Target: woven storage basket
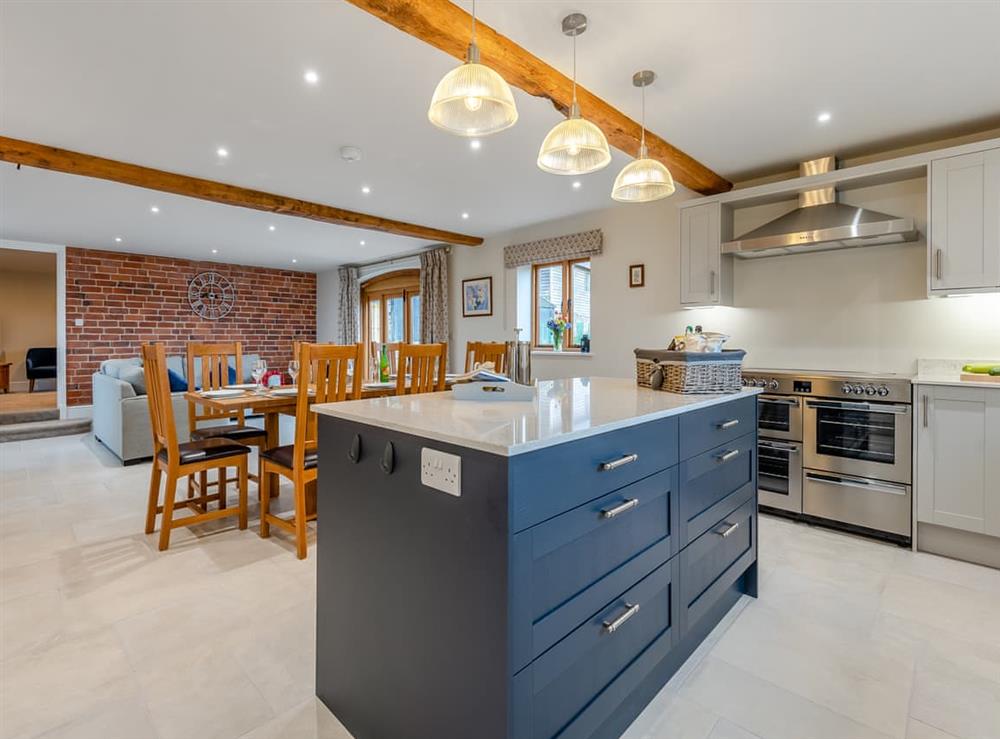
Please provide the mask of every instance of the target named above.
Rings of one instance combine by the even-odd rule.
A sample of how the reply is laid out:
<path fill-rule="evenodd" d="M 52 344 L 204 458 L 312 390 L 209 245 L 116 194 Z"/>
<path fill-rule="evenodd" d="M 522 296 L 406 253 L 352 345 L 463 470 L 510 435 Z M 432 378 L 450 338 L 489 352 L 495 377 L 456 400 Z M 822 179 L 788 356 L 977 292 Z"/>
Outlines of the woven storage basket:
<path fill-rule="evenodd" d="M 745 351 L 733 349 L 717 353 L 701 353 L 635 349 L 637 385 L 644 387 L 652 387 L 651 378 L 658 367 L 663 373 L 663 383 L 658 389 L 670 392 L 688 394 L 733 393 L 741 390 L 741 367 Z"/>

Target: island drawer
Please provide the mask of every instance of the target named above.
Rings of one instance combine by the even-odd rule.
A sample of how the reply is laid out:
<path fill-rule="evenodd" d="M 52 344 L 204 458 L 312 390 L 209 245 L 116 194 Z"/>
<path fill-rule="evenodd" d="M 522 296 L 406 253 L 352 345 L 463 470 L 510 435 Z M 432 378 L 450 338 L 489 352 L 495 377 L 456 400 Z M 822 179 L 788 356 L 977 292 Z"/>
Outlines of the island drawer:
<path fill-rule="evenodd" d="M 726 515 L 718 517 L 710 529 L 679 553 L 680 578 L 681 634 L 694 624 L 715 604 L 720 596 L 755 561 L 757 537 L 756 499 L 752 498 Z"/>
<path fill-rule="evenodd" d="M 573 630 L 610 600 L 677 553 L 677 466 L 657 473 L 515 535 L 511 547 L 511 623 L 513 670 L 519 669 Z"/>
<path fill-rule="evenodd" d="M 511 525 L 514 532 L 523 530 L 601 496 L 676 464 L 678 448 L 677 436 L 678 422 L 676 417 L 669 417 L 550 447 L 512 457 L 509 469 L 509 488 L 511 492 Z"/>
<path fill-rule="evenodd" d="M 756 430 L 756 396 L 751 396 L 684 414 L 679 418 L 680 444 L 680 459 L 686 459 L 733 440 Z"/>
<path fill-rule="evenodd" d="M 513 730 L 510 734 L 516 739 L 546 739 L 590 736 L 622 701 L 615 678 L 649 648 L 667 651 L 672 642 L 677 614 L 674 565 L 673 560 L 663 565 L 606 605 L 564 639 L 513 677 L 512 687 L 513 709 Z M 600 700 L 606 693 L 612 700 Z"/>
<path fill-rule="evenodd" d="M 754 495 L 756 484 L 756 434 L 750 433 L 682 462 L 679 466 L 679 485 L 680 493 L 679 506 L 680 518 L 679 543 L 682 548 L 706 531 L 723 515 Z"/>

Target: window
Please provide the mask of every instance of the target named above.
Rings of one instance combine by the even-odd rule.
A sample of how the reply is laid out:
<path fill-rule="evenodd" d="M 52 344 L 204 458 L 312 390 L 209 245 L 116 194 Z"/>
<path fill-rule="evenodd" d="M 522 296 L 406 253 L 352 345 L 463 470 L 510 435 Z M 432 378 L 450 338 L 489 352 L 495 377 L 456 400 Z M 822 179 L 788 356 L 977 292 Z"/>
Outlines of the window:
<path fill-rule="evenodd" d="M 532 269 L 532 304 L 534 345 L 540 347 L 553 347 L 552 334 L 546 323 L 558 313 L 571 319 L 566 331 L 564 342 L 567 347 L 580 348 L 580 338 L 591 335 L 591 263 L 589 259 L 582 259 L 535 265 Z"/>
<path fill-rule="evenodd" d="M 419 283 L 419 270 L 409 269 L 389 273 L 373 278 L 362 285 L 361 296 L 363 341 L 369 346 L 373 343 L 420 343 L 419 308 L 420 304 Z"/>

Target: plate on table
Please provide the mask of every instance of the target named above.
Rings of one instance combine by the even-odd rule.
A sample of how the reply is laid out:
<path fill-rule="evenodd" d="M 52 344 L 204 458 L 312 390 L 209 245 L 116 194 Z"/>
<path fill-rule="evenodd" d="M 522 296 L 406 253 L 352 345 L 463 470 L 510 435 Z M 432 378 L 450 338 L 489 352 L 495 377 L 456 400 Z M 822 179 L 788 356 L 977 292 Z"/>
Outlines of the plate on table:
<path fill-rule="evenodd" d="M 363 387 L 368 389 L 385 388 L 394 388 L 396 385 L 396 381 L 390 380 L 391 381 L 379 382 L 368 382 L 363 384 Z"/>
<path fill-rule="evenodd" d="M 297 387 L 278 387 L 280 388 L 275 388 L 269 391 L 269 394 L 276 396 L 293 396 L 297 395 L 298 391 Z"/>
<path fill-rule="evenodd" d="M 243 384 L 239 384 L 225 385 L 223 389 L 248 390 L 252 390 L 256 388 L 256 384 L 252 383 L 245 383 Z"/>
<path fill-rule="evenodd" d="M 224 389 L 203 391 L 199 392 L 201 396 L 207 398 L 223 398 L 240 396 L 244 394 L 245 390 L 232 388 L 230 389 Z"/>

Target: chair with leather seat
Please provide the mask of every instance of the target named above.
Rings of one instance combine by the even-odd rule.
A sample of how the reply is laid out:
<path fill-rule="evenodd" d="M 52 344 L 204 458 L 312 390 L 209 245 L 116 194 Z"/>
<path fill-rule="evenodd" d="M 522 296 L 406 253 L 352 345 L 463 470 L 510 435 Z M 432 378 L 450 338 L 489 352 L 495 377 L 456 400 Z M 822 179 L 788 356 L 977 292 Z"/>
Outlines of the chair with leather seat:
<path fill-rule="evenodd" d="M 218 390 L 230 384 L 229 358 L 234 357 L 235 382 L 242 382 L 242 342 L 218 343 L 207 343 L 189 342 L 187 346 L 187 375 L 190 387 L 205 390 Z M 190 438 L 195 441 L 208 439 L 223 438 L 263 449 L 267 447 L 267 434 L 265 430 L 246 425 L 244 410 L 230 412 L 222 411 L 188 400 L 188 418 Z M 218 481 L 209 481 L 206 471 L 199 476 L 197 487 L 203 499 L 208 494 L 209 488 L 218 486 Z M 217 422 L 226 421 L 223 425 L 198 426 L 199 422 L 205 421 Z M 193 495 L 195 486 L 192 478 L 189 482 L 189 495 Z M 257 481 L 256 475 L 251 474 L 250 479 Z"/>
<path fill-rule="evenodd" d="M 162 514 L 158 549 L 162 551 L 168 548 L 172 529 L 232 516 L 238 517 L 239 529 L 247 529 L 248 447 L 229 438 L 214 438 L 178 443 L 164 348 L 162 344 L 143 344 L 142 353 L 153 440 L 153 458 L 145 530 L 148 535 L 154 532 L 157 514 Z M 176 501 L 176 490 L 178 479 L 218 469 L 218 493 Z M 238 506 L 230 507 L 228 503 L 226 470 L 229 466 L 237 468 Z M 193 513 L 175 519 L 175 507 L 189 508 Z M 166 476 L 162 506 L 159 502 L 160 481 Z M 207 510 L 210 501 L 218 501 L 217 509 Z"/>
<path fill-rule="evenodd" d="M 305 487 L 317 479 L 318 456 L 316 442 L 316 414 L 310 410 L 311 404 L 344 401 L 349 393 L 356 398 L 360 396 L 363 375 L 364 345 L 330 345 L 301 343 L 299 356 L 300 370 L 297 380 L 296 426 L 294 443 L 261 452 L 259 474 L 261 493 L 260 536 L 264 538 L 270 537 L 270 526 L 275 525 L 294 535 L 296 540 L 296 552 L 299 559 L 307 557 L 307 522 L 316 518 L 315 510 L 308 510 Z M 294 492 L 294 511 L 291 518 L 280 517 L 270 512 L 271 496 L 269 488 L 270 473 L 276 473 L 292 481 Z"/>
<path fill-rule="evenodd" d="M 29 384 L 29 393 L 34 391 L 36 380 L 43 379 L 55 379 L 57 375 L 57 348 L 29 348 L 26 353 L 25 360 L 25 371 Z"/>

